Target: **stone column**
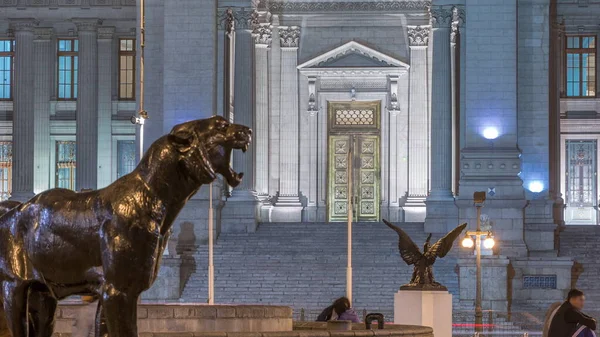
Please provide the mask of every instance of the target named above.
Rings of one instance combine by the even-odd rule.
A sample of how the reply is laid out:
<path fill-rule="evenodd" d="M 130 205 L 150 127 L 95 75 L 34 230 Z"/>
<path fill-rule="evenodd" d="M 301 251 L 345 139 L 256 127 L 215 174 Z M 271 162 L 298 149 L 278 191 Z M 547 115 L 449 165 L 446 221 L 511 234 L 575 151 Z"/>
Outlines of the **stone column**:
<path fill-rule="evenodd" d="M 408 33 L 410 53 L 410 60 L 409 79 L 410 83 L 409 98 L 409 157 L 409 186 L 407 202 L 404 206 L 406 221 L 424 221 L 425 213 L 425 201 L 428 191 L 429 135 L 428 128 L 428 113 L 429 107 L 427 77 L 428 77 L 427 52 L 431 26 L 408 26 Z"/>
<path fill-rule="evenodd" d="M 34 195 L 33 189 L 34 175 L 34 159 L 32 155 L 34 151 L 34 118 L 34 82 L 34 29 L 39 23 L 32 19 L 21 19 L 11 21 L 11 27 L 14 31 L 15 37 L 15 62 L 13 124 L 13 167 L 12 192 L 11 199 L 19 201 L 26 201 Z"/>
<path fill-rule="evenodd" d="M 255 152 L 255 186 L 257 194 L 261 196 L 269 196 L 269 75 L 268 51 L 271 45 L 271 30 L 268 23 L 259 25 L 254 29 L 253 34 L 255 41 L 255 102 L 254 138 L 253 140 Z"/>
<path fill-rule="evenodd" d="M 442 6 L 431 6 L 430 10 L 433 35 L 432 93 L 431 122 L 431 181 L 430 192 L 427 200 L 426 231 L 433 232 L 442 232 L 446 230 L 446 225 L 456 224 L 458 214 L 453 202 L 452 187 L 452 97 L 451 74 L 450 34 L 453 15 L 452 10 L 453 6 L 446 5 Z"/>
<path fill-rule="evenodd" d="M 51 59 L 54 49 L 51 40 L 53 32 L 53 28 L 38 28 L 35 30 L 34 51 L 35 64 L 34 77 L 34 145 L 34 193 L 39 193 L 49 188 L 50 164 L 48 157 L 48 153 L 51 149 L 50 140 L 50 104 L 49 102 L 51 94 L 51 75 L 54 69 Z"/>
<path fill-rule="evenodd" d="M 297 54 L 300 37 L 300 27 L 290 26 L 292 27 L 279 27 L 279 32 L 281 52 L 281 110 L 279 130 L 280 152 L 279 158 L 280 162 L 279 169 L 280 174 L 279 185 L 279 192 L 273 213 L 273 221 L 301 221 L 301 214 L 302 206 L 299 199 L 299 144 L 298 85 Z"/>
<path fill-rule="evenodd" d="M 96 19 L 77 19 L 73 21 L 78 28 L 79 50 L 78 57 L 79 61 L 78 78 L 78 89 L 76 123 L 76 190 L 97 188 L 98 152 L 98 50 L 97 31 L 100 21 Z"/>
<path fill-rule="evenodd" d="M 112 168 L 110 164 L 113 160 L 112 145 L 112 129 L 111 125 L 112 119 L 112 75 L 108 70 L 112 69 L 112 57 L 114 52 L 113 45 L 114 27 L 99 27 L 98 30 L 98 124 L 98 154 L 97 152 L 98 168 L 97 187 L 101 188 L 110 184 L 113 180 L 112 173 Z"/>

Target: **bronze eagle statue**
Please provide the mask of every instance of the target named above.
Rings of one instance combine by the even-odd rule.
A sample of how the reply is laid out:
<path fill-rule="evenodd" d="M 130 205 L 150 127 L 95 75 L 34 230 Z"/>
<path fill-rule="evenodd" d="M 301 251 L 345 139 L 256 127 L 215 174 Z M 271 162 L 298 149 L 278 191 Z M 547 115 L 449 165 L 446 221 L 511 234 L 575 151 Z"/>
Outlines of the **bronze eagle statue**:
<path fill-rule="evenodd" d="M 412 277 L 409 283 L 400 287 L 401 290 L 447 290 L 446 287 L 435 281 L 433 273 L 432 267 L 438 257 L 443 258 L 452 249 L 453 243 L 467 226 L 465 223 L 457 227 L 436 242 L 435 244 L 431 245 L 430 240 L 432 235 L 429 234 L 423 248 L 423 253 L 409 236 L 400 228 L 383 219 L 383 222 L 389 227 L 398 233 L 399 239 L 398 245 L 401 257 L 408 265 L 414 265 Z"/>

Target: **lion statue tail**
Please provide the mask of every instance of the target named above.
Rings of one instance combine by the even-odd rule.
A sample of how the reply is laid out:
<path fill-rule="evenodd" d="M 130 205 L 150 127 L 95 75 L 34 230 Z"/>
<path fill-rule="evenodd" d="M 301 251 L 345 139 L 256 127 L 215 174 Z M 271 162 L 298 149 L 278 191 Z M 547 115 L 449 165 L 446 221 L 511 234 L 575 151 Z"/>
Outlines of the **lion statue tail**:
<path fill-rule="evenodd" d="M 4 310 L 2 298 L 0 298 L 0 337 L 11 337 L 11 334 L 7 324 L 6 317 Z M 7 200 L 9 201 L 4 201 L 0 202 L 0 217 L 6 213 L 13 208 L 22 204 L 15 201 L 11 201 Z"/>
<path fill-rule="evenodd" d="M 2 301 L 0 299 L 0 337 L 11 337 L 11 334 L 8 328 L 5 315 Z"/>

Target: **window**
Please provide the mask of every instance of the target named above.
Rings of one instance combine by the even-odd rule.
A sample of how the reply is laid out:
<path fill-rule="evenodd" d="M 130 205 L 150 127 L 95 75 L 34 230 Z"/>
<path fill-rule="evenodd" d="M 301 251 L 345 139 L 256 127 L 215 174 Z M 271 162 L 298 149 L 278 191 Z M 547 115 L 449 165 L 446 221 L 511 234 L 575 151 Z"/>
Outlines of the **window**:
<path fill-rule="evenodd" d="M 0 40 L 0 100 L 12 100 L 12 93 L 14 74 L 14 58 L 15 40 Z"/>
<path fill-rule="evenodd" d="M 75 190 L 75 180 L 76 158 L 76 145 L 74 141 L 58 141 L 56 144 L 56 187 Z"/>
<path fill-rule="evenodd" d="M 12 142 L 0 142 L 0 200 L 6 200 L 10 197 L 12 188 Z"/>
<path fill-rule="evenodd" d="M 119 39 L 119 100 L 135 100 L 135 39 Z"/>
<path fill-rule="evenodd" d="M 78 40 L 72 39 L 60 39 L 58 42 L 58 98 L 62 100 L 73 100 L 77 98 L 78 59 Z"/>
<path fill-rule="evenodd" d="M 131 140 L 118 140 L 117 143 L 117 154 L 118 158 L 117 163 L 117 179 L 122 177 L 127 174 L 133 171 L 136 166 L 135 155 L 135 141 Z"/>
<path fill-rule="evenodd" d="M 566 50 L 566 97 L 596 97 L 596 36 L 568 36 Z"/>

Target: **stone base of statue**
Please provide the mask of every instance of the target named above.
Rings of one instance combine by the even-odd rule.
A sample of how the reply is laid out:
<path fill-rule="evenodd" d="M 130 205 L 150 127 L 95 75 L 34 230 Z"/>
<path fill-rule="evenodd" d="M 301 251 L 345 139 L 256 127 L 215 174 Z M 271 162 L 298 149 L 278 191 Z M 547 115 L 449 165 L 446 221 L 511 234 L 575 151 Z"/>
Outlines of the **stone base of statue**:
<path fill-rule="evenodd" d="M 435 337 L 452 337 L 452 296 L 448 291 L 408 290 L 399 290 L 394 297 L 394 324 L 429 326 L 433 328 Z"/>

